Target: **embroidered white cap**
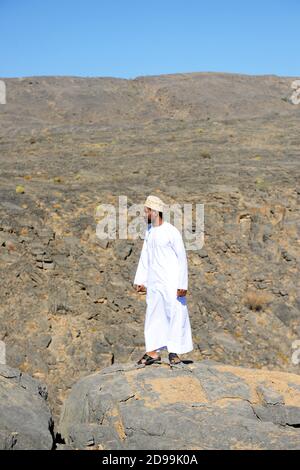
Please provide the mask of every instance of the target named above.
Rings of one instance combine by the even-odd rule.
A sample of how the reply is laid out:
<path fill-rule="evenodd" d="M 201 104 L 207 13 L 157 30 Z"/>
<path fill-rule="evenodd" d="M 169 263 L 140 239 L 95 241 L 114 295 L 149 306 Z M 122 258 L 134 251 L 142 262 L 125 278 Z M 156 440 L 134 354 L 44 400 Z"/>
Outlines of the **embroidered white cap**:
<path fill-rule="evenodd" d="M 167 208 L 166 207 L 163 201 L 158 197 L 153 195 L 149 195 L 146 200 L 144 204 L 144 206 L 160 212 L 165 212 L 163 211 Z"/>

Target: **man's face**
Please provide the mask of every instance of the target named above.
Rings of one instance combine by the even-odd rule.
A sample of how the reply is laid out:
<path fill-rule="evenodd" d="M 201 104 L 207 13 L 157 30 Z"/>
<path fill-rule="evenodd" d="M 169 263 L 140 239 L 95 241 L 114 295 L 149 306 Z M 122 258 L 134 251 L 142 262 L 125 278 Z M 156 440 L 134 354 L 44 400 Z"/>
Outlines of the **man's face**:
<path fill-rule="evenodd" d="M 153 210 L 147 207 L 144 207 L 144 216 L 147 223 L 150 224 L 153 220 L 155 216 L 155 214 Z"/>

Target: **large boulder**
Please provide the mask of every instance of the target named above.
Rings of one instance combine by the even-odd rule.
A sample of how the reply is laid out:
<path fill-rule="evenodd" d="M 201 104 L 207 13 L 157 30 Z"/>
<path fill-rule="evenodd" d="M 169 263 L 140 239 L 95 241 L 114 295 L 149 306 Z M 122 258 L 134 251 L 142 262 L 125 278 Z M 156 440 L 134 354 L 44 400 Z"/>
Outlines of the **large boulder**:
<path fill-rule="evenodd" d="M 17 449 L 18 450 L 49 450 L 53 448 L 53 423 L 50 411 L 47 402 L 47 388 L 42 384 L 28 375 L 5 365 L 0 365 L 0 449 L 5 450 Z"/>
<path fill-rule="evenodd" d="M 68 448 L 129 449 L 300 449 L 300 376 L 285 372 L 250 369 L 226 365 L 208 360 L 201 363 L 187 363 L 171 367 L 164 362 L 160 365 L 138 366 L 134 364 L 116 364 L 81 380 L 74 385 L 69 396 L 64 404 L 59 425 L 59 431 Z"/>

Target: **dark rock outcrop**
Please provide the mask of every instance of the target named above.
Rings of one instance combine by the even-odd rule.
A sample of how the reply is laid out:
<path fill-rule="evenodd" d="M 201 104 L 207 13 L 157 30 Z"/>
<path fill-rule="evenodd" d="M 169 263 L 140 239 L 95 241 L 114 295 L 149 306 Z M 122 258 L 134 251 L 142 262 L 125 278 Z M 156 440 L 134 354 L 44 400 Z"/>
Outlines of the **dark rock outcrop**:
<path fill-rule="evenodd" d="M 278 371 L 259 370 L 230 366 L 208 360 L 201 363 L 182 364 L 171 368 L 167 363 L 150 366 L 138 366 L 134 364 L 114 365 L 82 379 L 74 385 L 69 396 L 64 405 L 59 426 L 59 430 L 68 448 L 125 449 L 300 449 L 300 376 Z"/>
<path fill-rule="evenodd" d="M 46 386 L 26 374 L 5 365 L 0 365 L 0 449 L 5 450 L 49 450 L 53 448 L 53 423 L 51 413 L 46 401 L 48 392 Z"/>

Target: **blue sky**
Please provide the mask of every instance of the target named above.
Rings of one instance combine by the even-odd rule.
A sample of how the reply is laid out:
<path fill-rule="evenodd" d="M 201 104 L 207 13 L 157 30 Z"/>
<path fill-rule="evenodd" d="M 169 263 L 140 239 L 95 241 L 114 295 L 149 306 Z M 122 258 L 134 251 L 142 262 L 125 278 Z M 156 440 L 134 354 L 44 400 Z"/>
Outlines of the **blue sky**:
<path fill-rule="evenodd" d="M 287 76 L 300 76 L 300 0 L 142 0 L 83 0 L 0 0 L 0 78 L 41 75 L 106 76 L 133 78 L 137 76 L 209 71 L 254 74 L 273 74 Z"/>

